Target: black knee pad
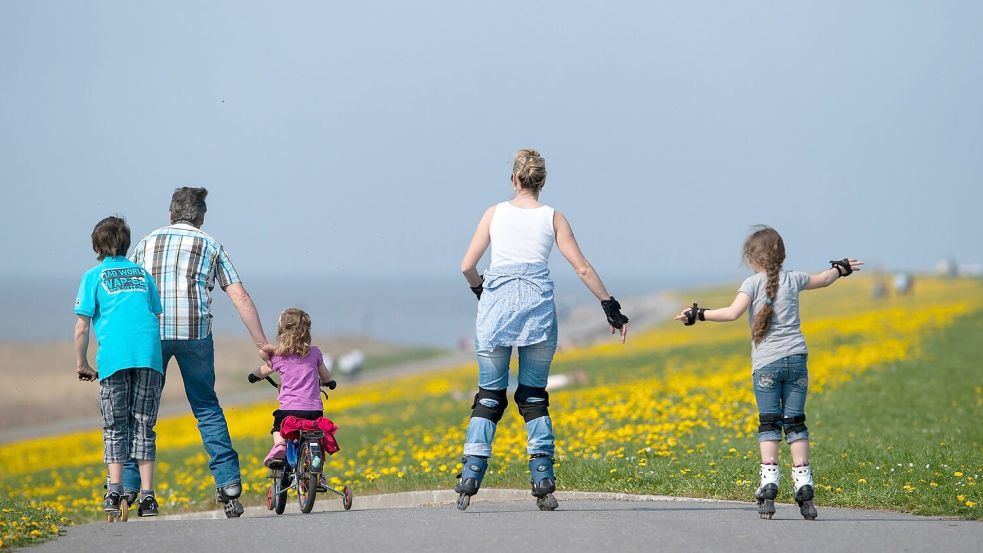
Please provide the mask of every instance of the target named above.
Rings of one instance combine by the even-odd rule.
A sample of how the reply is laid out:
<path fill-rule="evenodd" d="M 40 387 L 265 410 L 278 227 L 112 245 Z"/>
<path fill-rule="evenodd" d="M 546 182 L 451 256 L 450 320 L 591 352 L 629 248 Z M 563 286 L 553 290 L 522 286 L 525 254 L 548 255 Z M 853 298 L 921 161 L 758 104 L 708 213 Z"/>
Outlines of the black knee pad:
<path fill-rule="evenodd" d="M 793 433 L 802 433 L 807 431 L 806 425 L 804 424 L 806 419 L 805 414 L 788 417 L 783 417 L 783 423 L 786 435 Z"/>
<path fill-rule="evenodd" d="M 496 423 L 502 418 L 508 404 L 507 395 L 507 390 L 490 390 L 479 387 L 478 393 L 475 395 L 472 407 L 472 417 L 484 418 Z"/>
<path fill-rule="evenodd" d="M 771 431 L 776 431 L 781 432 L 782 428 L 781 422 L 783 418 L 778 414 L 759 414 L 759 425 L 758 429 L 759 433 Z"/>
<path fill-rule="evenodd" d="M 520 384 L 515 391 L 514 398 L 521 414 L 526 422 L 548 415 L 549 395 L 545 388 L 540 388 L 527 386 Z"/>

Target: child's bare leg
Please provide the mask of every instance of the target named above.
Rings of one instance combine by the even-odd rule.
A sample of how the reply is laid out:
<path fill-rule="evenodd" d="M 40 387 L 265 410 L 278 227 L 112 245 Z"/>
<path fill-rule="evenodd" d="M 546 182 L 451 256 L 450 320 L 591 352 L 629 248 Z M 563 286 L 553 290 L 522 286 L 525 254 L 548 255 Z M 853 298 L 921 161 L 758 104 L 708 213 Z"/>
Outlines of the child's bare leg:
<path fill-rule="evenodd" d="M 805 439 L 795 441 L 790 444 L 791 454 L 792 454 L 793 466 L 798 467 L 809 465 L 809 440 Z M 776 452 L 777 450 L 777 444 L 776 446 Z"/>
<path fill-rule="evenodd" d="M 273 435 L 273 439 L 274 445 L 280 445 L 285 443 L 285 440 L 280 432 L 273 432 L 272 437 Z"/>
<path fill-rule="evenodd" d="M 153 460 L 137 460 L 138 467 L 140 472 L 141 486 L 141 490 L 153 490 L 153 482 L 155 463 Z"/>
<path fill-rule="evenodd" d="M 123 470 L 123 463 L 108 463 L 109 481 L 114 484 L 121 484 L 122 480 Z"/>
<path fill-rule="evenodd" d="M 759 442 L 759 446 L 762 464 L 778 464 L 779 441 L 763 441 Z"/>

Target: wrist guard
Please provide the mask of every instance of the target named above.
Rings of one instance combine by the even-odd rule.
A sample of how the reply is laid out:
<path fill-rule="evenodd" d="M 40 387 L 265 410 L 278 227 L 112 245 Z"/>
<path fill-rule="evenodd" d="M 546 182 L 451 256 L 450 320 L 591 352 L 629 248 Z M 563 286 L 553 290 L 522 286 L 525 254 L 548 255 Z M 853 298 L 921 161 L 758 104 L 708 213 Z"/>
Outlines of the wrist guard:
<path fill-rule="evenodd" d="M 698 318 L 699 321 L 705 321 L 705 308 L 699 308 L 697 303 L 695 301 L 693 305 L 686 313 L 687 320 L 684 324 L 687 326 L 693 326 Z"/>
<path fill-rule="evenodd" d="M 619 302 L 612 296 L 607 300 L 601 300 L 601 306 L 605 313 L 609 325 L 616 329 L 621 329 L 629 320 L 629 318 L 620 312 L 621 307 Z"/>
<path fill-rule="evenodd" d="M 841 260 L 830 260 L 831 267 L 836 269 L 840 277 L 844 277 L 848 276 L 854 272 L 848 258 L 845 258 Z"/>
<path fill-rule="evenodd" d="M 480 298 L 483 290 L 483 285 L 484 279 L 483 274 L 481 277 L 482 283 L 477 286 L 473 286 L 469 288 L 476 296 L 476 297 L 480 302 Z"/>
<path fill-rule="evenodd" d="M 253 373 L 249 373 L 247 378 L 248 378 L 249 383 L 255 383 L 257 382 L 261 379 L 258 377 Z"/>

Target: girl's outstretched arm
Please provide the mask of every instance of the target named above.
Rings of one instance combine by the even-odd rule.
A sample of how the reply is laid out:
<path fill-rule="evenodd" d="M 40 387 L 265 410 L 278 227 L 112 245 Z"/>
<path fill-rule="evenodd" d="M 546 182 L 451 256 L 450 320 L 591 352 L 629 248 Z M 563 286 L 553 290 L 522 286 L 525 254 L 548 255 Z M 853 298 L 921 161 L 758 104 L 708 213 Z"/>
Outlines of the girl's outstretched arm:
<path fill-rule="evenodd" d="M 480 220 L 467 250 L 461 263 L 461 270 L 470 287 L 478 287 L 482 285 L 482 279 L 477 270 L 477 264 L 487 249 L 490 243 L 490 224 L 495 211 L 495 206 L 488 208 Z"/>
<path fill-rule="evenodd" d="M 827 270 L 817 274 L 810 274 L 808 283 L 804 289 L 809 290 L 828 287 L 830 285 L 841 277 L 840 270 L 834 266 Z M 861 266 L 864 264 L 861 260 L 855 259 L 846 259 L 850 266 L 852 272 L 861 270 Z"/>
<path fill-rule="evenodd" d="M 739 292 L 730 306 L 722 308 L 712 309 L 706 309 L 703 313 L 703 320 L 717 322 L 729 322 L 739 319 L 749 308 L 751 301 L 750 297 L 743 292 Z M 689 312 L 693 308 L 687 308 L 674 317 L 675 320 L 687 322 Z"/>

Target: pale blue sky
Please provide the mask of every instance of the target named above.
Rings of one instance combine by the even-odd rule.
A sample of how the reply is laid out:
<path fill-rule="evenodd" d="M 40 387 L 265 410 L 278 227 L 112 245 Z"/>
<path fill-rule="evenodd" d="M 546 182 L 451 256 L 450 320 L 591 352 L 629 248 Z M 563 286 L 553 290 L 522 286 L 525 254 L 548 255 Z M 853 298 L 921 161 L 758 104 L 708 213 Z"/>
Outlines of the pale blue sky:
<path fill-rule="evenodd" d="M 87 237 L 95 221 L 111 213 L 123 213 L 138 236 L 166 222 L 168 199 L 175 186 L 202 185 L 211 189 L 206 229 L 225 243 L 244 275 L 453 274 L 482 209 L 509 196 L 508 163 L 517 147 L 537 147 L 546 157 L 550 176 L 542 199 L 567 213 L 589 258 L 603 274 L 641 276 L 736 275 L 744 232 L 754 223 L 771 223 L 784 234 L 794 268 L 821 269 L 830 257 L 859 256 L 893 267 L 928 267 L 947 252 L 965 261 L 980 261 L 983 155 L 983 4 L 974 2 L 510 2 L 0 2 L 0 185 L 3 189 L 1 246 L 7 254 L 0 276 L 78 275 L 94 262 Z"/>

